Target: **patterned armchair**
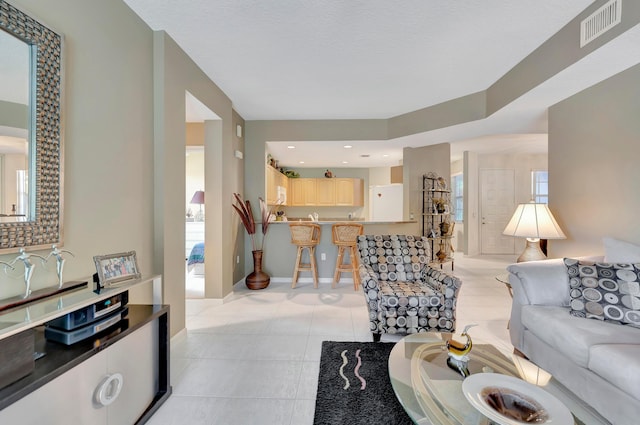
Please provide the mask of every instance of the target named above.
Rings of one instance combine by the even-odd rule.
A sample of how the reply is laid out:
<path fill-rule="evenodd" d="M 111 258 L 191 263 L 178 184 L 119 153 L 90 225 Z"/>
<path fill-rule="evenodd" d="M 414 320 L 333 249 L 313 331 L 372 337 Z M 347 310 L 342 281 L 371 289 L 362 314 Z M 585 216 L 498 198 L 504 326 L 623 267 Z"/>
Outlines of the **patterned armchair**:
<path fill-rule="evenodd" d="M 358 251 L 360 258 L 359 272 L 361 283 L 368 306 L 371 332 L 375 341 L 379 341 L 382 333 L 397 334 L 407 334 L 421 332 L 455 332 L 457 297 L 462 283 L 460 279 L 433 267 L 429 266 L 430 244 L 426 237 L 406 235 L 363 235 L 358 237 Z"/>

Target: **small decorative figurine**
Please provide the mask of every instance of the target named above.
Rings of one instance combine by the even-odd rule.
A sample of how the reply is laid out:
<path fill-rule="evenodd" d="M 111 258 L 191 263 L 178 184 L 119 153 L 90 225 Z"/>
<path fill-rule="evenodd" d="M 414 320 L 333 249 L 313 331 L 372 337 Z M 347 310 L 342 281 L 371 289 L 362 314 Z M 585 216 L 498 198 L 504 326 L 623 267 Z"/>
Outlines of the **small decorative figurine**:
<path fill-rule="evenodd" d="M 472 341 L 468 331 L 471 327 L 477 326 L 477 324 L 466 325 L 461 335 L 466 337 L 466 342 L 462 343 L 455 340 L 451 339 L 446 342 L 446 346 L 448 351 L 447 365 L 452 369 L 460 373 L 464 378 L 470 375 L 468 368 L 468 363 L 469 359 L 467 355 L 472 350 Z"/>
<path fill-rule="evenodd" d="M 74 257 L 74 254 L 67 250 L 62 250 L 58 249 L 57 245 L 52 245 L 52 250 L 45 259 L 46 262 L 52 256 L 56 257 L 56 268 L 58 279 L 58 288 L 62 288 L 63 284 L 63 272 L 64 264 L 66 260 L 62 254 L 67 253 Z"/>
<path fill-rule="evenodd" d="M 34 272 L 35 264 L 32 263 L 31 258 L 33 256 L 38 257 L 43 261 L 47 260 L 45 258 L 39 255 L 26 253 L 24 249 L 20 248 L 19 252 L 19 256 L 13 259 L 8 265 L 12 267 L 18 261 L 22 261 L 24 265 L 24 278 L 26 289 L 23 298 L 27 298 L 31 293 L 30 284 L 33 273 Z"/>
<path fill-rule="evenodd" d="M 327 169 L 324 174 L 326 178 L 332 178 L 333 176 L 333 175 L 331 171 Z"/>

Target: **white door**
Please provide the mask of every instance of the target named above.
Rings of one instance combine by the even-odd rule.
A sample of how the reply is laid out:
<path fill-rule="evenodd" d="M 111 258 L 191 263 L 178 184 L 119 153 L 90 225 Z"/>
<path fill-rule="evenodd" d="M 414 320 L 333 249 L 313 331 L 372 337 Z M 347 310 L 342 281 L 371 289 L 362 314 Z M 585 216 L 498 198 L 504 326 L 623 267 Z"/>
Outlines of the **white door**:
<path fill-rule="evenodd" d="M 513 254 L 515 250 L 515 238 L 501 234 L 508 223 L 515 209 L 515 182 L 513 169 L 481 169 L 480 174 L 480 197 L 481 227 L 480 231 L 481 249 L 481 254 Z"/>

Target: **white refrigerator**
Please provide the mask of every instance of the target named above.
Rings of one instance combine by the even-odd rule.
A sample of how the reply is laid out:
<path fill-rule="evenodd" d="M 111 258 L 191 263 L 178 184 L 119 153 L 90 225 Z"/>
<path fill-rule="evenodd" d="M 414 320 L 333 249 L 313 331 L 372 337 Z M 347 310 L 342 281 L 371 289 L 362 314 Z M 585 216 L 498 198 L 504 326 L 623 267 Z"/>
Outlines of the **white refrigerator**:
<path fill-rule="evenodd" d="M 403 217 L 403 183 L 386 185 L 370 186 L 369 200 L 370 208 L 370 221 L 402 221 Z"/>

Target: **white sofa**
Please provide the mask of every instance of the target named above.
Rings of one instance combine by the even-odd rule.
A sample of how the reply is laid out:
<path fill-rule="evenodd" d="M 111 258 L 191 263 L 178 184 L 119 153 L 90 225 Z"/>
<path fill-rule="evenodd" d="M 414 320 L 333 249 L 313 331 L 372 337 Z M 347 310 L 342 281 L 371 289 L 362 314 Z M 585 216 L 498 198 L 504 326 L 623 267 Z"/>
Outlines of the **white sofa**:
<path fill-rule="evenodd" d="M 535 363 L 552 374 L 560 382 L 614 425 L 640 424 L 640 328 L 587 318 L 570 316 L 569 277 L 563 259 L 553 259 L 508 265 L 509 279 L 513 289 L 513 301 L 510 325 L 510 335 L 513 346 Z M 602 262 L 602 257 L 592 259 Z"/>

